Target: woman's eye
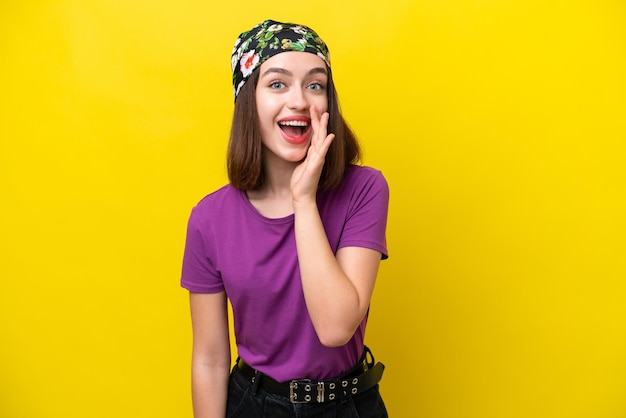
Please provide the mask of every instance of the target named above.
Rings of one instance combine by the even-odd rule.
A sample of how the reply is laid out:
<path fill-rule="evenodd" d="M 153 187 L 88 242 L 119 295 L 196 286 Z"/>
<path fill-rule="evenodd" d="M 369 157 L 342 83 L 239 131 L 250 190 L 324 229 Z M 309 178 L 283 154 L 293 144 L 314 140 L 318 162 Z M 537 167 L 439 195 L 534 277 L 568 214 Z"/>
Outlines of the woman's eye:
<path fill-rule="evenodd" d="M 324 86 L 320 83 L 313 83 L 309 85 L 309 89 L 319 91 L 324 89 Z"/>
<path fill-rule="evenodd" d="M 269 87 L 272 89 L 279 89 L 283 87 L 284 85 L 284 83 L 279 81 L 274 81 L 276 82 L 272 82 Z"/>

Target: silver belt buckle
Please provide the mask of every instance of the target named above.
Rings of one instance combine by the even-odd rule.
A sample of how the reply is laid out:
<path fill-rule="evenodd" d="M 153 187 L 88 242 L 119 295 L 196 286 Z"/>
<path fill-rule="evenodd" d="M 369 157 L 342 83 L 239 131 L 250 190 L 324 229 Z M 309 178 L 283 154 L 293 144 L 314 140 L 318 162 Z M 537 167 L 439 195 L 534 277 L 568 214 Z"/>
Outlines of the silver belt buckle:
<path fill-rule="evenodd" d="M 325 399 L 324 400 L 325 390 L 325 386 L 323 382 L 318 382 L 317 387 L 317 402 L 319 403 L 323 403 Z"/>
<path fill-rule="evenodd" d="M 290 391 L 289 399 L 291 403 L 296 404 L 312 402 L 314 389 L 316 390 L 316 401 L 320 403 L 324 402 L 324 398 L 325 390 L 323 381 L 315 383 L 308 379 L 301 379 L 299 380 L 292 380 L 289 385 Z M 303 399 L 298 399 L 298 394 L 296 391 L 300 388 L 300 393 L 304 393 Z"/>
<path fill-rule="evenodd" d="M 311 392 L 313 385 L 311 380 L 305 379 L 298 380 L 292 380 L 289 386 L 290 390 L 290 394 L 289 398 L 291 403 L 295 404 L 304 403 L 309 403 L 311 400 L 311 395 L 307 393 L 302 399 L 298 399 L 298 393 L 294 392 L 299 389 L 299 385 L 303 385 L 304 391 L 307 392 Z"/>

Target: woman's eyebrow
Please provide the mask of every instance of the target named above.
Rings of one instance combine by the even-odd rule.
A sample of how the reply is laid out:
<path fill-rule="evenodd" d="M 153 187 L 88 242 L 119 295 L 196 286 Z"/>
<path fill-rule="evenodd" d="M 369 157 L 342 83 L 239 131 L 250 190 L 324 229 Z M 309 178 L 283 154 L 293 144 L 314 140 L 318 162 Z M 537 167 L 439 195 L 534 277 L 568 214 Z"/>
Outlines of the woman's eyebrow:
<path fill-rule="evenodd" d="M 266 70 L 262 75 L 262 77 L 272 73 L 276 73 L 283 74 L 289 76 L 293 76 L 292 72 L 286 69 L 278 67 L 271 67 Z M 308 71 L 306 75 L 311 75 L 319 73 L 326 75 L 328 74 L 326 68 L 322 67 L 315 67 Z"/>
<path fill-rule="evenodd" d="M 283 68 L 276 67 L 273 67 L 269 68 L 264 72 L 262 76 L 265 76 L 271 73 L 277 73 L 284 74 L 288 76 L 292 76 L 293 74 L 289 71 Z"/>
<path fill-rule="evenodd" d="M 319 73 L 326 75 L 328 74 L 327 69 L 324 67 L 315 67 L 308 71 L 307 75 L 311 75 Z"/>

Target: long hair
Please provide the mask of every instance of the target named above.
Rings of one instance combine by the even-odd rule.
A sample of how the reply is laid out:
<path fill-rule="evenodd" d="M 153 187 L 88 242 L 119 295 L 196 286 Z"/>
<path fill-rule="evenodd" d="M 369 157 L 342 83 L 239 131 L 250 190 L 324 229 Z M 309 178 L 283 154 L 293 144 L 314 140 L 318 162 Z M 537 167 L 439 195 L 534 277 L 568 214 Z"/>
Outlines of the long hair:
<path fill-rule="evenodd" d="M 227 154 L 227 168 L 229 180 L 234 187 L 243 190 L 258 190 L 263 185 L 265 176 L 263 164 L 263 148 L 258 117 L 255 94 L 259 76 L 259 68 L 257 68 L 238 94 L 235 104 Z M 328 110 L 329 114 L 328 133 L 334 133 L 335 137 L 327 153 L 318 188 L 324 190 L 332 189 L 340 184 L 343 179 L 345 171 L 349 165 L 359 163 L 361 156 L 361 151 L 356 137 L 341 114 L 337 93 L 330 69 L 328 69 Z"/>

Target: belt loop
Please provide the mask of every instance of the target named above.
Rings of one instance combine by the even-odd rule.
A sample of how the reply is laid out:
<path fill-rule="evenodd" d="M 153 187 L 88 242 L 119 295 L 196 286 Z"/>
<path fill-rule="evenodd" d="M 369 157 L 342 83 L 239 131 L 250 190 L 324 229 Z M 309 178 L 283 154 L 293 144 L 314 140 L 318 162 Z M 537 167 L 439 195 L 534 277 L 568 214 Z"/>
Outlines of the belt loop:
<path fill-rule="evenodd" d="M 252 395 L 256 395 L 260 382 L 262 378 L 263 374 L 257 370 L 254 370 L 254 375 L 252 379 L 252 385 L 251 387 Z"/>
<path fill-rule="evenodd" d="M 368 368 L 372 368 L 373 367 L 375 363 L 375 359 L 372 352 L 371 351 L 368 346 L 364 346 L 364 361 Z M 370 361 L 368 358 L 369 356 L 371 359 Z"/>

